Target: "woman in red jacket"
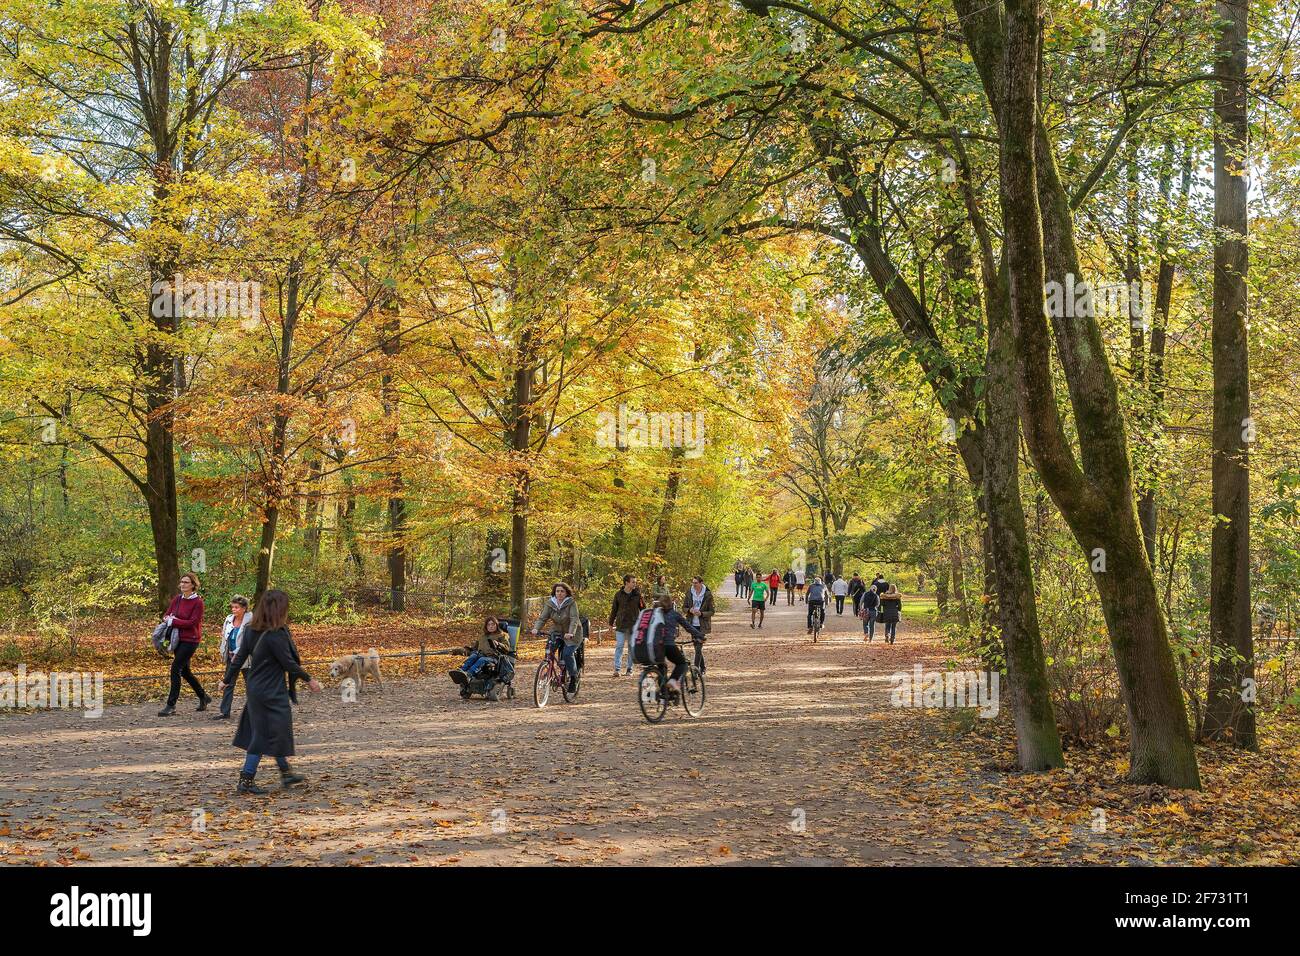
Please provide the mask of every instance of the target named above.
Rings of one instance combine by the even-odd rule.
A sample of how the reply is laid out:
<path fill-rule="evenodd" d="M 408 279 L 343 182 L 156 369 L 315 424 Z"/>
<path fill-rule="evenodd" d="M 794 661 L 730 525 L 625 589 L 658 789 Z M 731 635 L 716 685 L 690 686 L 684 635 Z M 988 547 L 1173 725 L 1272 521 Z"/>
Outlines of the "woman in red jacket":
<path fill-rule="evenodd" d="M 782 582 L 782 576 L 774 569 L 769 575 L 767 579 L 770 588 L 769 593 L 769 602 L 771 606 L 775 606 L 778 592 Z"/>
<path fill-rule="evenodd" d="M 190 661 L 200 644 L 204 604 L 198 593 L 199 583 L 197 576 L 188 572 L 180 578 L 179 585 L 180 593 L 173 598 L 163 620 L 176 629 L 178 640 L 170 672 L 170 689 L 165 707 L 158 714 L 161 718 L 174 714 L 180 691 L 180 681 L 182 676 L 199 698 L 198 711 L 205 711 L 211 699 L 190 669 Z"/>

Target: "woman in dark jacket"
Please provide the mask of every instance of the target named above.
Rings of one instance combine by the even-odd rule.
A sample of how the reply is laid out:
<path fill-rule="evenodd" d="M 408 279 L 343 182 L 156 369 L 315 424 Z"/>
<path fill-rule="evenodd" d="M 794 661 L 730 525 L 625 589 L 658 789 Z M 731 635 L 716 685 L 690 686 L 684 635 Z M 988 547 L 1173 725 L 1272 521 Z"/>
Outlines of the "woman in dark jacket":
<path fill-rule="evenodd" d="M 897 589 L 896 585 L 890 584 L 887 591 L 880 598 L 879 620 L 885 625 L 885 637 L 886 643 L 891 644 L 895 642 L 897 626 L 901 618 L 901 594 Z"/>
<path fill-rule="evenodd" d="M 283 786 L 287 788 L 303 782 L 304 778 L 291 770 L 287 758 L 294 755 L 291 702 L 297 699 L 292 685 L 300 680 L 307 682 L 312 692 L 320 692 L 322 686 L 303 669 L 298 652 L 287 628 L 288 597 L 282 590 L 270 590 L 258 601 L 246 636 L 227 668 L 222 684 L 233 683 L 246 658 L 251 658 L 251 667 L 246 679 L 246 699 L 233 745 L 248 752 L 237 787 L 239 793 L 262 794 L 268 792 L 253 783 L 262 755 L 273 755 L 279 768 Z"/>

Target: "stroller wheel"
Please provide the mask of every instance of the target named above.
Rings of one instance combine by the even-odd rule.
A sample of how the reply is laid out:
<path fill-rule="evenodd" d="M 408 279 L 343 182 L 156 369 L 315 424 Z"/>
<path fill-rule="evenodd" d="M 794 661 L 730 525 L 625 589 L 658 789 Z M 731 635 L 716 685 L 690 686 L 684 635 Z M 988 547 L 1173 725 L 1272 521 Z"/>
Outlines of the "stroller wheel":
<path fill-rule="evenodd" d="M 466 686 L 462 686 L 460 690 L 460 695 L 462 699 L 469 699 L 471 695 L 470 689 Z"/>

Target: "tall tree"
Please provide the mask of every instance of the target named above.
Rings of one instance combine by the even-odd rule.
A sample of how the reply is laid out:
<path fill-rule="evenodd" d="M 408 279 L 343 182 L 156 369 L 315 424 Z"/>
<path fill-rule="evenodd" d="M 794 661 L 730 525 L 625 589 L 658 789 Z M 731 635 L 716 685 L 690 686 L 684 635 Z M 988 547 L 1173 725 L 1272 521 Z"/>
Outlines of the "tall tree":
<path fill-rule="evenodd" d="M 1115 656 L 1130 727 L 1130 780 L 1199 789 L 1199 775 L 1184 703 L 1164 620 L 1137 518 L 1127 442 L 1114 379 L 1092 311 L 1043 308 L 1047 280 L 1059 291 L 1084 282 L 1074 241 L 1070 199 L 1059 178 L 1050 142 L 1039 113 L 1040 8 L 1037 0 L 1006 0 L 1004 8 L 956 0 L 966 38 L 999 128 L 1001 159 L 999 175 L 1020 410 L 1028 446 L 1044 483 L 1092 565 Z M 1084 467 L 1076 460 L 1057 405 L 1051 362 L 1053 334 L 1073 410 Z M 1053 311 L 1050 332 L 1046 311 Z"/>
<path fill-rule="evenodd" d="M 1254 657 L 1251 608 L 1249 446 L 1255 435 L 1250 412 L 1250 384 L 1247 321 L 1248 220 L 1246 171 L 1248 128 L 1247 101 L 1248 0 L 1218 0 L 1216 7 L 1221 24 L 1216 47 L 1214 163 L 1215 238 L 1212 325 L 1213 398 L 1212 494 L 1214 517 L 1211 548 L 1211 659 L 1204 731 L 1206 738 L 1230 740 L 1235 746 L 1252 750 L 1257 748 L 1254 700 Z"/>

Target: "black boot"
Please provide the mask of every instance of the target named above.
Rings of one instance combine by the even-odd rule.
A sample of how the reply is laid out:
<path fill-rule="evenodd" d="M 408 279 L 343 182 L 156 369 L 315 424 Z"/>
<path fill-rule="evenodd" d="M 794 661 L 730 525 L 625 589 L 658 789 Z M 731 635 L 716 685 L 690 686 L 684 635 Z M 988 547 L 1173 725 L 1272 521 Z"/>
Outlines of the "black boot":
<path fill-rule="evenodd" d="M 254 782 L 254 774 L 241 771 L 237 789 L 237 793 L 242 794 L 265 795 L 268 791 L 260 787 Z"/>
<path fill-rule="evenodd" d="M 175 707 L 168 703 L 163 709 L 158 712 L 157 716 L 162 717 L 172 716 L 175 712 Z"/>
<path fill-rule="evenodd" d="M 198 706 L 196 707 L 196 711 L 200 712 L 205 711 L 213 699 L 211 696 L 204 694 L 200 699 Z"/>
<path fill-rule="evenodd" d="M 305 782 L 306 778 L 299 774 L 293 771 L 291 767 L 285 766 L 280 769 L 282 788 L 287 789 Z"/>

